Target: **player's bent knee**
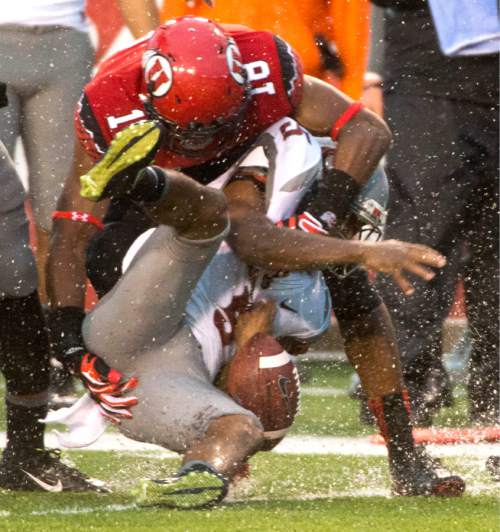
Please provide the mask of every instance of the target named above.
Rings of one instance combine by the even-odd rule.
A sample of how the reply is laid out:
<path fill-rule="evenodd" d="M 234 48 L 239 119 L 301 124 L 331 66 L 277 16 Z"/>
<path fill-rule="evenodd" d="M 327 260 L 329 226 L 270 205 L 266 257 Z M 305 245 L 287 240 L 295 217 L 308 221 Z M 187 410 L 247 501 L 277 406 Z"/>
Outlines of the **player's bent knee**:
<path fill-rule="evenodd" d="M 205 225 L 210 226 L 219 227 L 221 232 L 227 226 L 229 218 L 228 217 L 228 208 L 225 196 L 221 191 L 204 187 L 199 213 L 199 222 Z"/>

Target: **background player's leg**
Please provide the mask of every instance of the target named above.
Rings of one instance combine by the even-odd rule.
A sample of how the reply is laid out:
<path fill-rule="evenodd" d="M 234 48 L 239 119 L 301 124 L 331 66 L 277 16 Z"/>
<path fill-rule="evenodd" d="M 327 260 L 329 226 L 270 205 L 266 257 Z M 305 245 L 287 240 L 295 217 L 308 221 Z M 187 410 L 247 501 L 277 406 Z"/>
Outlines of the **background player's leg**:
<path fill-rule="evenodd" d="M 35 292 L 29 296 L 17 298 L 7 298 L 0 301 L 0 334 L 1 368 L 6 380 L 7 436 L 7 445 L 3 456 L 24 456 L 44 447 L 43 439 L 44 427 L 38 420 L 45 417 L 47 408 L 49 378 L 48 345 L 43 318 L 37 296 Z"/>
<path fill-rule="evenodd" d="M 14 484 L 18 481 L 26 483 L 24 478 L 19 479 L 15 473 L 18 461 L 44 447 L 43 437 L 44 427 L 37 420 L 46 416 L 49 378 L 48 345 L 44 323 L 36 290 L 37 286 L 35 263 L 29 244 L 28 224 L 23 206 L 25 193 L 12 161 L 0 141 L 0 185 L 2 197 L 0 209 L 0 368 L 6 380 L 7 444 L 3 457 L 2 483 L 10 481 Z"/>
<path fill-rule="evenodd" d="M 40 483 L 33 480 L 33 476 L 50 486 L 59 481 L 63 481 L 63 489 L 81 490 L 94 489 L 87 479 L 77 471 L 66 466 L 48 451 L 44 451 L 44 427 L 38 420 L 45 417 L 47 409 L 49 374 L 47 334 L 37 291 L 37 278 L 34 258 L 29 245 L 28 222 L 23 209 L 24 191 L 11 160 L 0 141 L 0 192 L 2 199 L 0 203 L 0 368 L 6 380 L 7 444 L 0 467 L 0 486 L 12 489 L 44 489 Z"/>
<path fill-rule="evenodd" d="M 29 86 L 23 104 L 21 133 L 29 168 L 29 193 L 37 235 L 37 262 L 40 279 L 40 291 L 42 302 L 45 303 L 45 263 L 47 259 L 48 240 L 52 223 L 51 216 L 70 168 L 74 146 L 73 112 L 84 85 L 90 78 L 93 61 L 93 49 L 87 34 L 73 29 L 61 27 L 42 32 L 23 32 L 25 39 L 23 54 L 29 54 L 31 60 L 37 67 L 29 79 Z"/>
<path fill-rule="evenodd" d="M 460 218 L 464 203 L 470 191 L 470 185 L 460 169 L 461 163 L 456 154 L 457 129 L 449 123 L 454 111 L 450 102 L 439 104 L 441 114 L 436 118 L 436 101 L 430 97 L 417 99 L 398 95 L 388 95 L 385 102 L 388 122 L 395 133 L 393 145 L 387 156 L 387 167 L 391 188 L 386 237 L 429 245 L 447 256 L 447 265 L 428 283 L 412 278 L 416 291 L 411 297 L 404 297 L 391 279 L 380 274 L 377 279 L 377 285 L 393 319 L 400 352 L 404 377 L 410 393 L 413 419 L 418 424 L 427 425 L 432 422 L 432 416 L 442 404 L 449 403 L 451 396 L 441 358 L 442 342 L 442 327 L 453 301 L 458 273 L 460 269 Z M 427 397 L 429 391 L 427 385 L 436 373 L 441 375 L 441 385 L 434 391 L 435 399 L 434 404 L 428 404 Z"/>
<path fill-rule="evenodd" d="M 101 489 L 84 475 L 60 461 L 58 454 L 44 449 L 44 426 L 39 420 L 44 418 L 47 412 L 49 377 L 48 343 L 44 321 L 37 291 L 30 295 L 16 298 L 5 298 L 0 301 L 0 368 L 6 380 L 6 392 L 7 444 L 0 463 L 0 487 L 14 490 L 79 491 L 93 491 Z"/>
<path fill-rule="evenodd" d="M 471 421 L 482 424 L 493 424 L 499 422 L 499 302 L 499 231 L 498 216 L 499 194 L 498 174 L 499 152 L 499 133 L 495 118 L 497 114 L 489 106 L 461 105 L 461 114 L 456 113 L 457 126 L 463 130 L 464 146 L 461 151 L 469 180 L 475 185 L 469 198 L 463 218 L 463 226 L 464 238 L 468 243 L 470 258 L 464 277 L 466 309 L 472 343 L 472 348 L 469 366 L 468 394 Z"/>
<path fill-rule="evenodd" d="M 14 66 L 16 71 L 25 64 L 32 70 L 28 74 L 18 73 L 25 90 L 22 111 L 21 132 L 29 173 L 29 193 L 36 236 L 36 247 L 35 254 L 39 280 L 38 289 L 42 304 L 47 304 L 45 273 L 52 222 L 51 217 L 65 179 L 69 172 L 74 146 L 73 112 L 84 85 L 90 78 L 94 53 L 88 34 L 75 29 L 61 27 L 57 28 L 47 27 L 45 32 L 26 28 L 18 34 L 22 36 L 23 45 L 21 54 L 30 57 L 30 61 L 16 62 Z M 68 371 L 53 359 L 51 363 L 51 405 L 56 406 L 67 406 L 76 400 L 73 380 Z M 32 64 L 38 65 L 33 69 Z"/>

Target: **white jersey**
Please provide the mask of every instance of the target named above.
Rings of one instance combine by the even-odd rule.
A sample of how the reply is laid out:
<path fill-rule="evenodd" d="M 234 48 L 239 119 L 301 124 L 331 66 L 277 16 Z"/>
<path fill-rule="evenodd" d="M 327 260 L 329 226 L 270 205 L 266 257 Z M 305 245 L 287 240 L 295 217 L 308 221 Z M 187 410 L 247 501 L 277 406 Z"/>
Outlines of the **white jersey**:
<path fill-rule="evenodd" d="M 329 295 L 321 272 L 291 272 L 283 277 L 268 275 L 265 271 L 247 267 L 232 251 L 227 244 L 223 243 L 196 286 L 187 307 L 187 319 L 195 336 L 202 347 L 204 360 L 212 378 L 234 354 L 233 329 L 237 316 L 253 301 L 264 298 L 272 298 L 278 303 L 278 309 L 273 332 L 275 336 L 294 336 L 304 339 L 316 337 L 328 328 L 331 318 L 331 304 Z M 234 174 L 234 169 L 244 167 L 261 168 L 267 176 L 266 191 L 267 216 L 273 223 L 292 216 L 304 194 L 321 174 L 321 149 L 315 140 L 297 124 L 294 134 L 285 136 L 281 127 L 283 121 L 279 121 L 264 132 L 250 150 L 234 168 L 213 182 L 210 186 L 223 187 Z"/>
<path fill-rule="evenodd" d="M 27 26 L 43 26 L 52 25 L 70 27 L 84 32 L 88 31 L 88 25 L 85 13 L 85 0 L 14 0 L 2 2 L 2 7 L 0 10 L 0 26 L 6 24 L 11 24 Z"/>

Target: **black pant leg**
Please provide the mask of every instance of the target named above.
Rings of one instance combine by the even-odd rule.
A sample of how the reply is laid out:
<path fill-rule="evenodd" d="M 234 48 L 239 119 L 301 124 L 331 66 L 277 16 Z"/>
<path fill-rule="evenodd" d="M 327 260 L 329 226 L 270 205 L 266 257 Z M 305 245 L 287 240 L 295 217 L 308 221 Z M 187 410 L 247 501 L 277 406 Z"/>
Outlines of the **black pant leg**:
<path fill-rule="evenodd" d="M 393 131 L 394 143 L 387 156 L 387 167 L 391 190 L 386 237 L 427 244 L 437 249 L 447 257 L 447 264 L 430 283 L 411 276 L 417 291 L 410 297 L 404 296 L 392 279 L 386 276 L 378 276 L 377 285 L 394 321 L 406 380 L 410 387 L 420 389 L 424 386 L 430 371 L 434 368 L 441 370 L 441 342 L 442 326 L 453 301 L 458 272 L 461 268 L 460 229 L 458 224 L 468 192 L 468 185 L 455 153 L 456 129 L 450 124 L 454 106 L 444 99 L 389 94 L 386 98 L 386 110 L 388 122 Z"/>
<path fill-rule="evenodd" d="M 484 106 L 470 104 L 462 106 L 457 125 L 461 130 L 461 135 L 464 147 L 461 154 L 474 187 L 463 219 L 464 237 L 468 244 L 470 258 L 464 276 L 466 309 L 472 342 L 472 349 L 469 364 L 469 381 L 468 388 L 470 416 L 473 421 L 488 423 L 498 422 L 499 418 L 499 254 L 499 186 L 498 182 L 499 166 L 498 106 L 491 108 Z"/>

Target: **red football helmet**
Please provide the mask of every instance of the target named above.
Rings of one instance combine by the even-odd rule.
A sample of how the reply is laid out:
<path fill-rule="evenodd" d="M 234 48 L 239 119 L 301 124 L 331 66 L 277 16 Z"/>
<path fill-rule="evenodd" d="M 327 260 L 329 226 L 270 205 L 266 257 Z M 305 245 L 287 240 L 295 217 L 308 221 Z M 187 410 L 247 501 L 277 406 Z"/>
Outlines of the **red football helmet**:
<path fill-rule="evenodd" d="M 249 90 L 240 52 L 234 40 L 227 36 L 219 25 L 201 17 L 186 16 L 170 20 L 155 31 L 149 40 L 143 58 L 143 71 L 147 94 L 144 100 L 146 109 L 152 117 L 161 121 L 167 129 L 166 142 L 169 149 L 182 155 L 196 157 L 219 154 L 226 147 L 228 140 L 235 136 L 235 128 L 242 120 L 249 97 Z"/>

